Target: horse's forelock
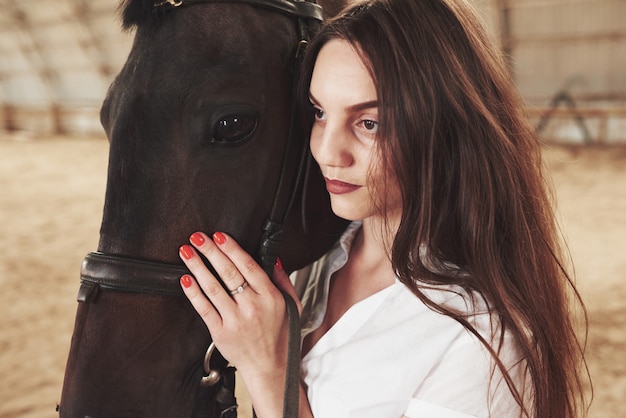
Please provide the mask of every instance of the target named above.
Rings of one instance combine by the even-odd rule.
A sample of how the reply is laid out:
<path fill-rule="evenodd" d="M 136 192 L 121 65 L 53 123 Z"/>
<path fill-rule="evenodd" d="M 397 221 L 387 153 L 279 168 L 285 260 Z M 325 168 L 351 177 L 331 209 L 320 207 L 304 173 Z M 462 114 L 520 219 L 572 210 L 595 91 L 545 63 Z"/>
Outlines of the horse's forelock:
<path fill-rule="evenodd" d="M 124 29 L 128 30 L 134 27 L 154 18 L 153 8 L 154 6 L 154 0 L 122 0 L 119 5 L 118 10 L 120 12 L 122 19 L 122 25 Z"/>

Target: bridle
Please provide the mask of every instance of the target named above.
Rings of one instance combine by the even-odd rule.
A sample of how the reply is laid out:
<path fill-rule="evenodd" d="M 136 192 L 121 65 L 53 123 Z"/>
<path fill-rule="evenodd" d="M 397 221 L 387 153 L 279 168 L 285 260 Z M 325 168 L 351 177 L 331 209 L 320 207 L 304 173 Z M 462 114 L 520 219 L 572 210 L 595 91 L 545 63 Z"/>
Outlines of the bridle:
<path fill-rule="evenodd" d="M 160 263 L 98 252 L 91 252 L 84 259 L 81 270 L 81 283 L 77 300 L 86 303 L 95 296 L 100 288 L 147 294 L 171 296 L 184 296 L 178 279 L 189 270 L 179 265 Z M 255 256 L 268 275 L 272 274 L 283 232 L 283 224 L 300 190 L 304 193 L 310 164 L 310 155 L 305 145 L 299 151 L 297 145 L 299 133 L 296 128 L 296 100 L 293 98 L 288 138 L 280 175 L 270 212 L 264 224 L 262 236 Z M 302 0 L 167 0 L 154 2 L 154 13 L 163 13 L 177 8 L 196 4 L 219 3 L 242 3 L 282 13 L 297 19 L 299 37 L 294 59 L 294 93 L 303 52 L 309 40 L 312 24 L 322 21 L 322 9 L 318 4 Z M 284 397 L 283 418 L 298 417 L 299 391 L 300 333 L 299 314 L 295 303 L 291 297 L 284 294 L 289 321 L 288 361 Z M 234 368 L 228 367 L 221 371 L 211 369 L 209 364 L 216 347 L 211 342 L 204 359 L 205 375 L 199 384 L 205 386 L 221 385 L 217 400 L 221 411 L 219 417 L 230 418 L 236 417 L 236 401 L 234 395 Z M 286 176 L 293 164 L 298 164 L 296 177 L 292 182 Z"/>
<path fill-rule="evenodd" d="M 284 13 L 292 17 L 322 21 L 323 18 L 321 6 L 313 2 L 302 0 L 163 0 L 165 1 L 155 2 L 154 7 L 155 11 L 165 11 L 182 6 L 195 4 L 218 3 L 240 3 L 247 4 L 258 7 L 265 8 L 275 11 Z"/>

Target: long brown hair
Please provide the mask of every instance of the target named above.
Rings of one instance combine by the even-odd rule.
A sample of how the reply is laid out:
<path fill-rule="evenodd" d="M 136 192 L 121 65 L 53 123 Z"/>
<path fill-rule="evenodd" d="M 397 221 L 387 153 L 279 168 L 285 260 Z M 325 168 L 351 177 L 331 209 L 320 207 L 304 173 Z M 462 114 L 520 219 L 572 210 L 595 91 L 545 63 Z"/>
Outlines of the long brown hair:
<path fill-rule="evenodd" d="M 584 306 L 566 269 L 549 188 L 543 173 L 539 140 L 525 119 L 522 102 L 495 47 L 491 43 L 478 17 L 465 0 L 372 0 L 354 5 L 337 18 L 327 22 L 309 47 L 302 77 L 302 99 L 306 100 L 314 63 L 321 47 L 331 39 L 345 39 L 359 51 L 377 86 L 380 119 L 379 150 L 384 166 L 391 168 L 397 177 L 403 197 L 402 218 L 391 249 L 392 262 L 400 280 L 431 308 L 455 319 L 478 337 L 494 356 L 525 416 L 541 418 L 572 418 L 584 412 L 584 399 L 580 369 L 584 365 L 583 348 L 578 340 L 570 303 L 576 302 L 584 314 Z M 500 343 L 489 344 L 461 314 L 434 303 L 422 291 L 426 286 L 454 284 L 482 295 L 500 322 Z M 527 373 L 532 382 L 530 392 L 517 388 L 497 356 L 505 330 L 513 335 L 526 361 Z M 523 404 L 529 393 L 532 401 Z"/>

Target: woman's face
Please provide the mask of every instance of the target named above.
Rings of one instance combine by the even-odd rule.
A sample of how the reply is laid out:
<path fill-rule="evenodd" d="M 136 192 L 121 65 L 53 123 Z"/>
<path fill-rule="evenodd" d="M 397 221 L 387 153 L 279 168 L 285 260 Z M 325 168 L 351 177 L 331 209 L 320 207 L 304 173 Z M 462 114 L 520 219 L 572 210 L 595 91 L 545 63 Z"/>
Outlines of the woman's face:
<path fill-rule="evenodd" d="M 384 177 L 377 153 L 378 109 L 377 95 L 375 85 L 360 56 L 349 42 L 342 40 L 331 40 L 321 48 L 316 61 L 310 86 L 310 99 L 315 114 L 310 143 L 312 154 L 319 165 L 325 178 L 333 211 L 337 216 L 350 220 L 362 220 L 372 216 L 380 216 L 372 202 L 384 202 L 387 216 L 399 215 L 401 208 L 401 199 L 395 175 L 389 171 Z M 382 191 L 387 196 L 379 196 Z"/>

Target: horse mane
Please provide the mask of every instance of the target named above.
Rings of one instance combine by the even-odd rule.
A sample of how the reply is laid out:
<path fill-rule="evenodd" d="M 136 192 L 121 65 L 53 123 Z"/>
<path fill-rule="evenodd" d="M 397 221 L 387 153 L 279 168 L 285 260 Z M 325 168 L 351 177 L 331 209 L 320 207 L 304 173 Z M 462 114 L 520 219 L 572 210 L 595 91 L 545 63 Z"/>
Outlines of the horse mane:
<path fill-rule="evenodd" d="M 148 21 L 153 21 L 155 17 L 155 13 L 153 12 L 154 4 L 154 0 L 122 0 L 118 7 L 118 12 L 120 13 L 122 20 L 122 26 L 124 30 L 130 30 L 134 27 L 142 24 Z"/>

